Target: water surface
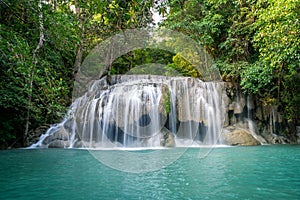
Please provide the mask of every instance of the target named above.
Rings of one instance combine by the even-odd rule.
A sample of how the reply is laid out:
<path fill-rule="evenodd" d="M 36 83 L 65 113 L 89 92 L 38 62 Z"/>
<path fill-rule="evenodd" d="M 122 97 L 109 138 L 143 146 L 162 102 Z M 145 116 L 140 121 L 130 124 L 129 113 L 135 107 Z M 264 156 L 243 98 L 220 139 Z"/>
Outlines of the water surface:
<path fill-rule="evenodd" d="M 41 149 L 0 151 L 0 199 L 127 199 L 224 199 L 300 199 L 300 146 L 288 145 L 284 146 L 270 145 L 272 146 L 216 148 L 203 158 L 199 158 L 201 149 L 195 148 L 188 149 L 180 158 L 168 166 L 157 171 L 142 173 L 127 173 L 110 168 L 98 161 L 87 150 L 71 149 Z M 166 150 L 160 149 L 161 156 L 157 159 L 162 158 Z M 113 157 L 114 153 L 109 154 L 105 154 Z M 168 151 L 177 151 L 173 149 Z"/>

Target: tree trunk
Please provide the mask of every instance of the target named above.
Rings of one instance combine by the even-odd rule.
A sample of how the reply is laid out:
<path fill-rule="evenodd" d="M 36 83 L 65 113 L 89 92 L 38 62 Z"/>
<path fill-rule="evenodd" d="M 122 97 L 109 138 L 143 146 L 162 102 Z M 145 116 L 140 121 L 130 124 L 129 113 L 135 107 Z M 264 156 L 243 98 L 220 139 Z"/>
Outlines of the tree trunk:
<path fill-rule="evenodd" d="M 38 62 L 37 57 L 38 52 L 43 45 L 44 43 L 44 28 L 43 19 L 42 4 L 42 0 L 40 0 L 38 4 L 39 14 L 39 29 L 40 33 L 39 38 L 39 42 L 34 51 L 33 52 L 33 62 L 30 69 L 29 86 L 28 96 L 27 101 L 27 106 L 25 120 L 25 128 L 23 140 L 23 145 L 26 145 L 25 142 L 26 139 L 28 134 L 30 121 L 30 113 L 32 105 L 32 97 L 33 85 L 34 75 L 34 71 Z"/>
<path fill-rule="evenodd" d="M 82 30 L 81 39 L 81 40 L 79 44 L 78 43 L 78 47 L 76 55 L 75 62 L 73 68 L 73 79 L 75 79 L 76 75 L 80 68 L 82 62 L 83 50 L 83 25 L 82 20 L 80 15 L 81 13 L 80 8 L 77 3 L 77 1 L 75 1 L 75 11 L 78 22 L 79 21 L 81 32 Z"/>
<path fill-rule="evenodd" d="M 82 49 L 83 51 L 82 47 L 82 43 L 81 42 L 78 46 L 77 52 L 74 65 L 73 70 L 73 77 L 75 80 L 75 77 L 79 69 L 82 62 L 82 56 L 83 54 Z"/>

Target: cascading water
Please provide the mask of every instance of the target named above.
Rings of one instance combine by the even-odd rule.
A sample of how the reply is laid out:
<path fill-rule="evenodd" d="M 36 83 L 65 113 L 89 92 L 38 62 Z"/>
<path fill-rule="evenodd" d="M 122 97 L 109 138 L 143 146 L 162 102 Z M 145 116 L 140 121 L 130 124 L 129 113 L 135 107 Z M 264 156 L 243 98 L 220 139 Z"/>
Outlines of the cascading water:
<path fill-rule="evenodd" d="M 215 82 L 203 82 L 198 79 L 181 77 L 172 77 L 141 75 L 125 75 L 123 76 L 114 76 L 95 81 L 84 95 L 76 99 L 72 105 L 64 121 L 50 128 L 33 147 L 45 147 L 54 142 L 60 142 L 64 147 L 89 148 L 137 147 L 166 147 L 196 145 L 208 145 L 221 144 L 220 137 L 225 112 L 224 103 L 222 99 L 222 90 L 221 83 Z"/>

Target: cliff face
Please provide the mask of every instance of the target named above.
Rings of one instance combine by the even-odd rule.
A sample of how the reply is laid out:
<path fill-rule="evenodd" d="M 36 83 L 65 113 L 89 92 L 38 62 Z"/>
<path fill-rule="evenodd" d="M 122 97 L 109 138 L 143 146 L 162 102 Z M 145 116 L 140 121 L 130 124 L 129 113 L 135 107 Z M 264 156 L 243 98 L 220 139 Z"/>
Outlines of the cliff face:
<path fill-rule="evenodd" d="M 299 143 L 299 133 L 297 133 L 297 127 L 293 124 L 289 123 L 284 117 L 282 113 L 278 111 L 278 107 L 274 105 L 269 105 L 265 104 L 262 100 L 257 97 L 251 97 L 243 95 L 240 90 L 238 85 L 228 82 L 224 83 L 223 94 L 227 100 L 226 115 L 226 119 L 224 123 L 224 127 L 223 132 L 231 132 L 237 129 L 242 129 L 247 131 L 251 133 L 254 138 L 258 140 L 262 144 L 284 144 L 288 143 L 292 144 Z"/>

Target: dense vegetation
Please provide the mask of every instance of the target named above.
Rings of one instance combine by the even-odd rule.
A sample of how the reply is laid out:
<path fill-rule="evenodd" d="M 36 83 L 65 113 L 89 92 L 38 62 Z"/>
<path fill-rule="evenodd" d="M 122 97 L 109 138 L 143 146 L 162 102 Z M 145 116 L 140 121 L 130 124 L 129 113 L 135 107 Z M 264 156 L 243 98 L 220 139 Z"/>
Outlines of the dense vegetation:
<path fill-rule="evenodd" d="M 44 124 L 56 123 L 63 116 L 67 107 L 71 102 L 71 95 L 74 78 L 84 58 L 95 45 L 117 32 L 131 28 L 144 27 L 149 26 L 152 22 L 152 16 L 151 9 L 155 9 L 167 19 L 159 25 L 184 33 L 192 38 L 206 49 L 213 56 L 216 66 L 220 69 L 223 80 L 238 82 L 245 93 L 255 94 L 266 104 L 277 104 L 290 122 L 299 123 L 300 103 L 300 71 L 300 0 L 235 0 L 231 1 L 217 0 L 172 0 L 166 1 L 132 0 L 128 1 L 120 0 L 93 0 L 89 1 L 77 0 L 0 0 L 0 46 L 1 54 L 0 65 L 0 146 L 4 147 L 26 145 L 25 140 L 29 132 Z M 200 75 L 181 57 L 172 53 L 153 49 L 141 49 L 129 53 L 117 59 L 111 68 L 111 74 L 125 73 L 135 66 L 150 63 L 161 63 L 166 65 L 168 69 L 179 71 L 181 75 L 199 77 Z M 146 64 L 142 72 L 147 73 Z"/>

